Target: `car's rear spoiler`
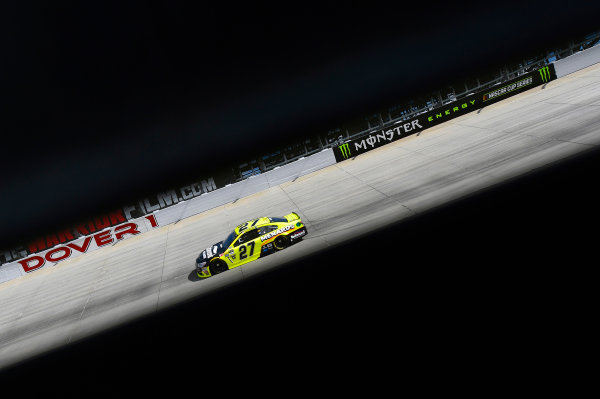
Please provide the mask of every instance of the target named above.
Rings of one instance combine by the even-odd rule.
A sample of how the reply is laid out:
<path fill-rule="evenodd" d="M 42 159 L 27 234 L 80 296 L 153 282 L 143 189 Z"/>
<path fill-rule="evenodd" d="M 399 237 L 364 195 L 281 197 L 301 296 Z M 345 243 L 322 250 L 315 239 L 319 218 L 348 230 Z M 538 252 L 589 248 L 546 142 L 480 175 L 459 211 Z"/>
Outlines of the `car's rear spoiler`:
<path fill-rule="evenodd" d="M 300 218 L 298 214 L 294 212 L 292 212 L 289 214 L 284 216 L 285 219 L 289 222 L 295 221 L 296 220 L 300 220 Z"/>

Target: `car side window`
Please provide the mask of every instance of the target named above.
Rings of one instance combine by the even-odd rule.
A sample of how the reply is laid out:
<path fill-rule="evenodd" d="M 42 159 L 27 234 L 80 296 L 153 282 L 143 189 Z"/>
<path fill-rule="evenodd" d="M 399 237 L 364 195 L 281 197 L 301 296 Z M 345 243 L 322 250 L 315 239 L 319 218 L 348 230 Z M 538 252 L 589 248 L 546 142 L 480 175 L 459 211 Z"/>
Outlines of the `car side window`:
<path fill-rule="evenodd" d="M 258 237 L 259 235 L 257 228 L 252 230 L 248 231 L 240 236 L 234 246 L 238 246 L 254 239 Z"/>
<path fill-rule="evenodd" d="M 266 234 L 272 231 L 277 229 L 277 226 L 275 225 L 266 225 L 268 226 L 263 226 L 258 229 L 258 236 L 261 236 Z"/>

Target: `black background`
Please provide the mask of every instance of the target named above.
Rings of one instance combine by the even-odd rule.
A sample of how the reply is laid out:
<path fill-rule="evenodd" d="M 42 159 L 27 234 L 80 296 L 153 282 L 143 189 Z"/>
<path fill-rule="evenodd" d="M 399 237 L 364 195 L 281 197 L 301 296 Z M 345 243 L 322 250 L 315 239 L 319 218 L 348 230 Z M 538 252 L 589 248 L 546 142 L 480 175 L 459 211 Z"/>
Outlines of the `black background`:
<path fill-rule="evenodd" d="M 307 132 L 319 132 L 419 93 L 438 89 L 451 82 L 500 67 L 506 62 L 550 50 L 599 29 L 587 1 L 547 2 L 429 3 L 419 6 L 376 2 L 345 7 L 328 3 L 191 5 L 61 3 L 9 5 L 2 16 L 4 58 L 2 66 L 1 243 L 7 248 L 31 237 L 166 188 L 188 183 L 230 160 L 241 160 L 293 141 Z M 35 380 L 26 388 L 66 393 L 111 392 L 121 381 L 134 390 L 177 387 L 203 393 L 206 385 L 228 391 L 237 380 L 243 388 L 283 380 L 287 390 L 310 392 L 315 383 L 373 394 L 385 382 L 437 366 L 455 372 L 458 364 L 507 363 L 514 368 L 525 367 L 511 355 L 546 359 L 550 346 L 554 356 L 565 356 L 557 350 L 558 332 L 585 331 L 588 269 L 593 266 L 593 251 L 598 195 L 589 182 L 599 174 L 599 155 L 593 152 L 338 248 L 290 264 L 282 270 L 166 312 L 4 371 L 1 377 L 14 384 Z M 384 262 L 391 252 L 399 256 L 398 261 Z M 369 253 L 368 258 L 354 255 L 357 248 Z"/>

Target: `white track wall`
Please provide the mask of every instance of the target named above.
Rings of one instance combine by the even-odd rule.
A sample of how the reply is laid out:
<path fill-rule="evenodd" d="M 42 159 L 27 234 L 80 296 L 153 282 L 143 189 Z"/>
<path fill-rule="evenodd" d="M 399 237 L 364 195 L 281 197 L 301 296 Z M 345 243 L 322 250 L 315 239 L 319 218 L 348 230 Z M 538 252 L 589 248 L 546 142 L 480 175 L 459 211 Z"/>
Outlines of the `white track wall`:
<path fill-rule="evenodd" d="M 557 78 L 559 78 L 580 70 L 600 62 L 600 44 L 593 47 L 582 51 L 566 58 L 554 62 Z"/>
<path fill-rule="evenodd" d="M 202 195 L 187 201 L 183 201 L 171 207 L 155 212 L 156 217 L 159 225 L 163 226 L 200 213 L 208 210 L 240 199 L 272 187 L 331 165 L 335 163 L 335 158 L 331 149 L 327 149 L 318 153 L 256 176 L 252 176 L 244 180 Z"/>

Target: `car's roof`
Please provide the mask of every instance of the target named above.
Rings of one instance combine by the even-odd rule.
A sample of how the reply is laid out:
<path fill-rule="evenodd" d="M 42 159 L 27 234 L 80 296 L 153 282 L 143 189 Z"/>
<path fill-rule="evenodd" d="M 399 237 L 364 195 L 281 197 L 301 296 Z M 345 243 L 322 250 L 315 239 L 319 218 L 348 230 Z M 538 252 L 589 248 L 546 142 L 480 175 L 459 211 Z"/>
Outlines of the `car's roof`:
<path fill-rule="evenodd" d="M 244 232 L 268 224 L 279 223 L 275 221 L 271 221 L 271 218 L 267 217 L 261 217 L 257 219 L 253 219 L 239 225 L 234 229 L 236 235 L 240 235 L 240 228 L 246 226 L 248 226 L 241 231 Z M 254 225 L 254 221 L 258 221 L 255 223 Z M 253 224 L 253 226 L 249 225 Z"/>

